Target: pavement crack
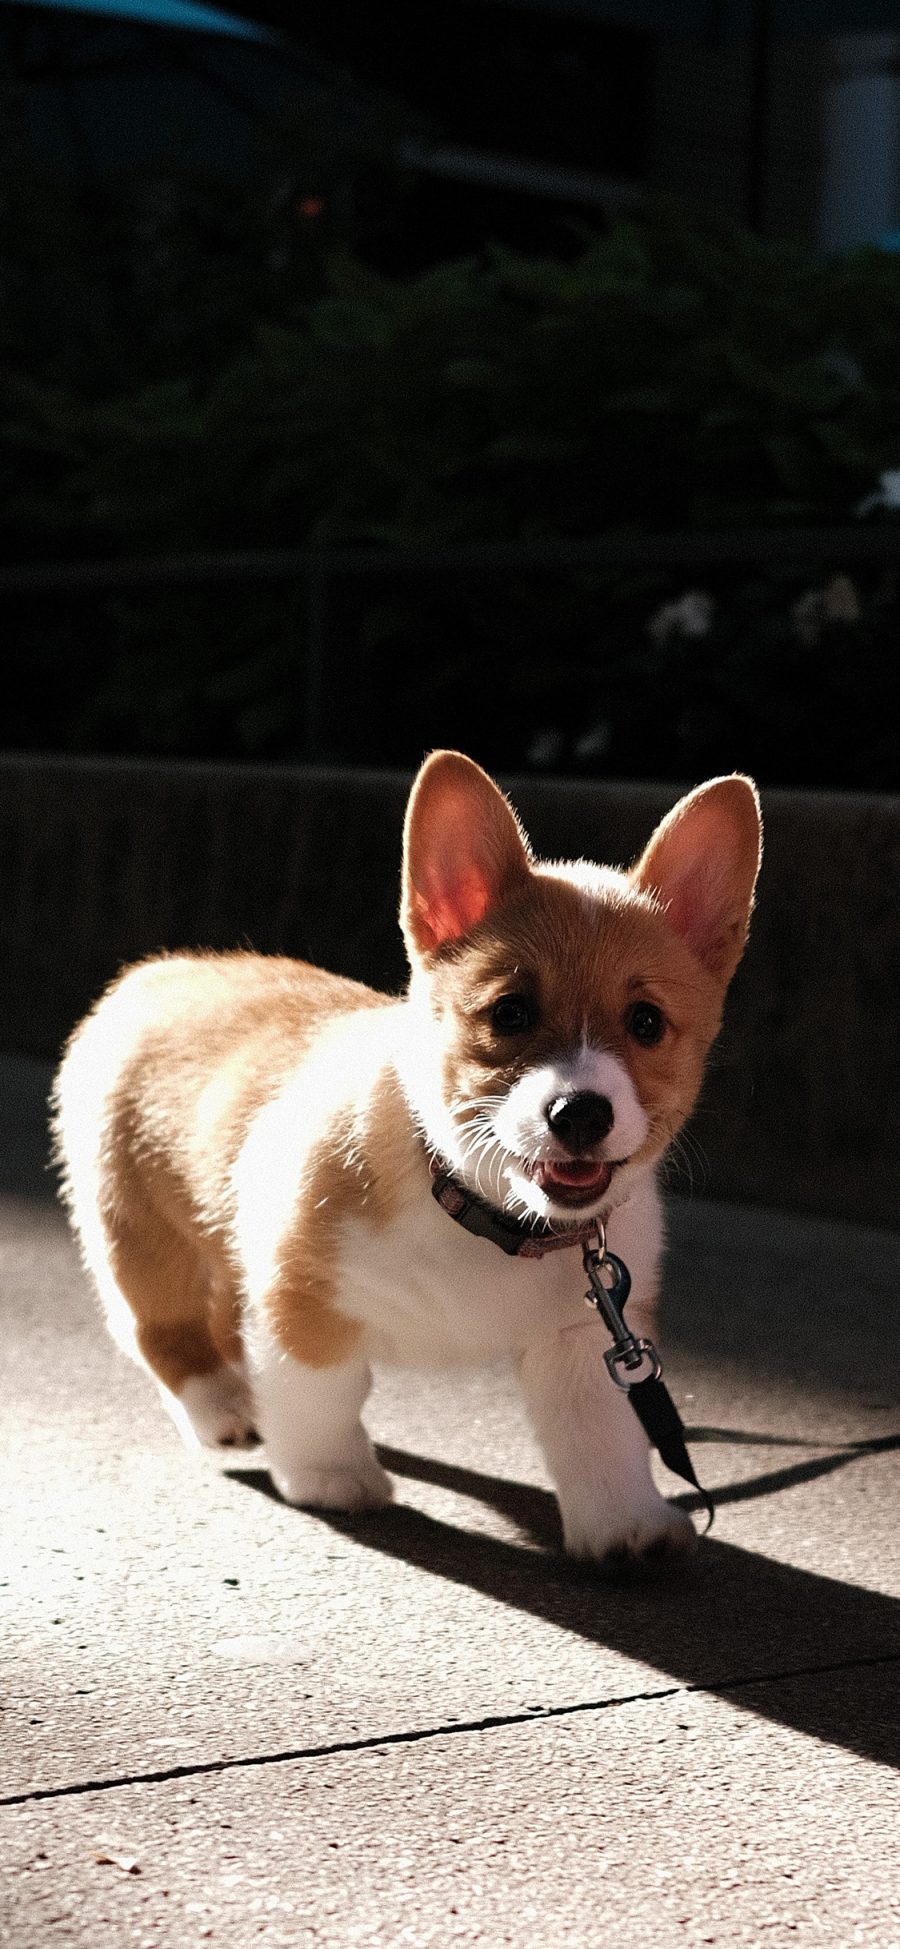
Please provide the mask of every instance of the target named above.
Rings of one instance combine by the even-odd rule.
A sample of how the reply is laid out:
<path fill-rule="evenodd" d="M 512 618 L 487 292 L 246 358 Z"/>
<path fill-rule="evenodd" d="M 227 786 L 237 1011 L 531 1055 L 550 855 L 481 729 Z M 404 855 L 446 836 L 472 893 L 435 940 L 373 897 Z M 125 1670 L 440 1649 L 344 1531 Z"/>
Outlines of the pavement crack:
<path fill-rule="evenodd" d="M 488 1715 L 472 1720 L 453 1720 L 437 1725 L 302 1746 L 219 1760 L 210 1760 L 74 1782 L 60 1787 L 35 1788 L 0 1797 L 0 1809 L 115 1791 L 134 1786 L 162 1784 L 290 1763 L 415 1744 L 458 1735 L 495 1731 L 674 1698 L 706 1694 L 720 1699 L 755 1688 L 815 1677 L 900 1664 L 900 1653 L 885 1653 L 787 1668 L 779 1671 L 761 1671 L 719 1680 L 673 1685 L 601 1699 L 528 1709 L 520 1712 Z"/>

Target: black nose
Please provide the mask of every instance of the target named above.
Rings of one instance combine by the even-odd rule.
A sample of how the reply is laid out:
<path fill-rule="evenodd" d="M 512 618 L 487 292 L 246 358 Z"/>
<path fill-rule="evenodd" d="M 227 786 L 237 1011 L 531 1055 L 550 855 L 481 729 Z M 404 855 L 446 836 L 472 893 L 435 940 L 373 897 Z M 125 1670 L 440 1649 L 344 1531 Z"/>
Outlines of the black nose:
<path fill-rule="evenodd" d="M 613 1107 L 608 1099 L 592 1091 L 584 1090 L 572 1095 L 555 1099 L 546 1109 L 546 1120 L 553 1135 L 575 1155 L 581 1155 L 603 1140 L 612 1128 L 614 1117 Z"/>

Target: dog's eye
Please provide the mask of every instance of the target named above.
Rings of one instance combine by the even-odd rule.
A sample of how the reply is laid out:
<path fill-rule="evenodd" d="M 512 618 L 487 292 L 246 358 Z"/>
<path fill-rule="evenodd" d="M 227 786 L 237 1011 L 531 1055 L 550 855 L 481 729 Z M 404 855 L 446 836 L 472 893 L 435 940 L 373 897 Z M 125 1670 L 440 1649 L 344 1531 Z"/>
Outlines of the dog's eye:
<path fill-rule="evenodd" d="M 511 994 L 500 997 L 493 1005 L 491 1011 L 492 1026 L 500 1035 L 517 1035 L 525 1032 L 534 1024 L 536 1013 L 534 1006 L 527 997 L 519 994 Z"/>
<path fill-rule="evenodd" d="M 657 1005 L 647 1001 L 642 1001 L 633 1005 L 626 1017 L 626 1027 L 630 1035 L 641 1045 L 647 1047 L 657 1044 L 662 1040 L 666 1026 L 665 1018 Z"/>

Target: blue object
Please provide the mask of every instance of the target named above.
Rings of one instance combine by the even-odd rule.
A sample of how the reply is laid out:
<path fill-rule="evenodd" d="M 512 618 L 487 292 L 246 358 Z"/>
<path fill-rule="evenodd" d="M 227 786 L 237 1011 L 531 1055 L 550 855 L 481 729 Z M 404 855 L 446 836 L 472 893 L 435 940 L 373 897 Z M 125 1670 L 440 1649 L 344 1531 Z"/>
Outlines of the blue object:
<path fill-rule="evenodd" d="M 198 33 L 226 35 L 237 38 L 276 44 L 280 37 L 257 24 L 204 4 L 195 4 L 193 0 L 28 0 L 28 4 L 68 13 L 81 13 L 99 17 Z"/>
<path fill-rule="evenodd" d="M 224 181 L 241 178 L 252 161 L 257 131 L 263 121 L 308 92 L 307 69 L 278 31 L 202 0 L 14 0 L 0 0 L 0 55 L 21 82 L 23 128 L 36 158 L 81 180 L 148 166 L 214 173 Z"/>

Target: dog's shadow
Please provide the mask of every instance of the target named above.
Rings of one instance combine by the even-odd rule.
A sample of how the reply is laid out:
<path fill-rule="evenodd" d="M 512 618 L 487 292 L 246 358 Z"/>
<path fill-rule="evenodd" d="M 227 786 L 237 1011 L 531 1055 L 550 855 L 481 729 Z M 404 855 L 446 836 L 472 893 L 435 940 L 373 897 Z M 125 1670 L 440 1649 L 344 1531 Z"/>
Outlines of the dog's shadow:
<path fill-rule="evenodd" d="M 383 1444 L 376 1444 L 376 1452 L 384 1468 L 394 1475 L 446 1489 L 483 1504 L 517 1527 L 528 1542 L 545 1549 L 561 1549 L 562 1537 L 557 1501 L 551 1493 L 535 1486 L 486 1475 L 460 1466 L 417 1455 Z M 308 1512 L 364 1541 L 371 1540 L 372 1525 L 392 1520 L 405 1506 L 394 1504 L 383 1510 L 354 1515 L 323 1511 Z M 264 1466 L 235 1466 L 228 1460 L 222 1470 L 228 1477 L 280 1504 L 284 1501 Z"/>
<path fill-rule="evenodd" d="M 490 1507 L 518 1528 L 522 1541 L 510 1541 L 457 1525 L 398 1501 L 382 1510 L 355 1515 L 316 1512 L 315 1519 L 363 1546 L 595 1644 L 649 1665 L 675 1683 L 647 1690 L 687 1690 L 722 1695 L 765 1718 L 882 1763 L 900 1767 L 900 1602 L 892 1597 L 760 1556 L 712 1538 L 703 1540 L 695 1557 L 671 1576 L 615 1582 L 563 1556 L 556 1499 L 547 1491 L 381 1445 L 379 1458 L 394 1475 L 452 1491 Z M 900 1448 L 900 1433 L 803 1459 L 716 1492 L 718 1506 L 770 1494 L 835 1472 L 861 1457 Z M 229 1468 L 231 1479 L 280 1502 L 267 1471 L 262 1466 Z M 690 1439 L 767 1441 L 722 1430 L 692 1430 Z M 697 1497 L 676 1497 L 683 1507 L 697 1506 Z"/>
<path fill-rule="evenodd" d="M 382 1465 L 393 1475 L 448 1490 L 481 1503 L 517 1527 L 525 1539 L 544 1549 L 562 1549 L 562 1531 L 556 1499 L 550 1492 L 532 1485 L 486 1475 L 468 1468 L 413 1454 L 379 1443 L 377 1452 Z"/>

